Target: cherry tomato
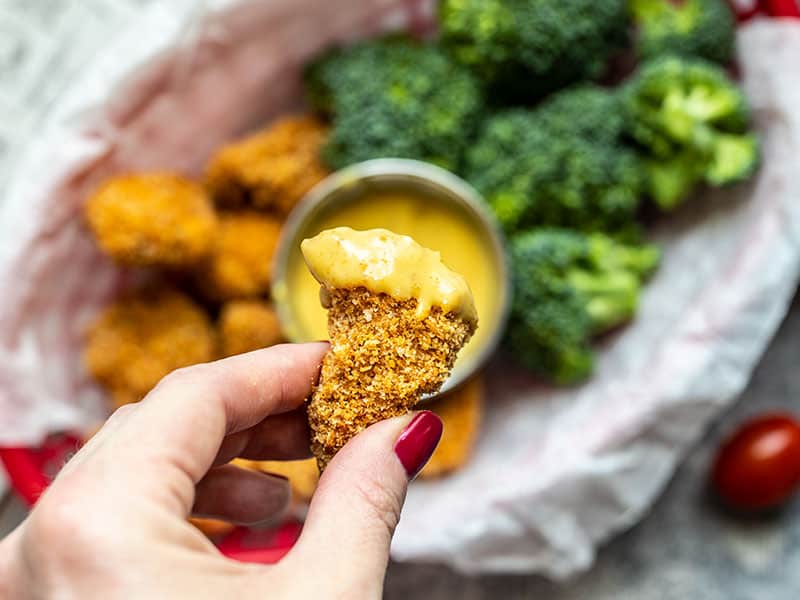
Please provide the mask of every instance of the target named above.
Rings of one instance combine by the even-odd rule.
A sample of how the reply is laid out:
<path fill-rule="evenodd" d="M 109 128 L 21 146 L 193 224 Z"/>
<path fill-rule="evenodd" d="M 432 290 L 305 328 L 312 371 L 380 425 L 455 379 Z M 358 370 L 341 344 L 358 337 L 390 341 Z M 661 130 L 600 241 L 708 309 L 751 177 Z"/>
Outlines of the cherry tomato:
<path fill-rule="evenodd" d="M 800 483 L 800 425 L 793 417 L 783 414 L 769 414 L 748 421 L 723 444 L 718 453 L 712 471 L 713 484 L 721 498 L 732 507 L 745 510 L 760 510 L 774 507 L 782 503 L 793 493 Z"/>

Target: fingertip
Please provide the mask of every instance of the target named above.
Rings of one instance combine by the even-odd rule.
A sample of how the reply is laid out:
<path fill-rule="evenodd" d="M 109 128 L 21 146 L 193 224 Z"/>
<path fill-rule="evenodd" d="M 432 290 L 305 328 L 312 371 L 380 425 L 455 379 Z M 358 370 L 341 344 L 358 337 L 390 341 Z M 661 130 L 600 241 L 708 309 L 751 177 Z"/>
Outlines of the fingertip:
<path fill-rule="evenodd" d="M 443 423 L 440 417 L 431 411 L 425 410 L 417 412 L 396 440 L 394 447 L 395 454 L 405 470 L 409 480 L 413 480 L 427 463 L 430 459 L 439 443 L 443 432 Z"/>
<path fill-rule="evenodd" d="M 397 440 L 418 415 L 408 414 L 373 424 L 349 441 L 332 459 L 322 475 L 311 503 L 300 545 L 307 547 L 321 539 L 337 539 L 343 544 L 354 548 L 368 538 L 372 544 L 378 542 L 378 554 L 388 547 L 393 521 L 397 518 L 404 500 L 409 477 L 405 467 L 394 450 Z M 388 525 L 381 535 L 370 533 L 376 526 L 379 530 Z M 375 520 L 375 514 L 384 516 Z"/>

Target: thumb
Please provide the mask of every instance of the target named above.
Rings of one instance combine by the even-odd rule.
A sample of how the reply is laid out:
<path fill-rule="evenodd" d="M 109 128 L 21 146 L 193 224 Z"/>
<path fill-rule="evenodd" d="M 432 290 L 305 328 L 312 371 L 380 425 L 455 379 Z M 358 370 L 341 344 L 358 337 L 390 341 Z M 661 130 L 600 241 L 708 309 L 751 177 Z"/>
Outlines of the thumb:
<path fill-rule="evenodd" d="M 311 563 L 320 576 L 313 578 L 325 587 L 323 596 L 364 597 L 380 597 L 393 533 L 399 519 L 408 484 L 427 462 L 437 445 L 442 433 L 442 423 L 438 416 L 428 410 L 377 423 L 356 436 L 335 456 L 326 469 L 312 500 L 302 534 L 296 546 L 284 561 L 288 567 L 297 560 L 307 569 Z"/>

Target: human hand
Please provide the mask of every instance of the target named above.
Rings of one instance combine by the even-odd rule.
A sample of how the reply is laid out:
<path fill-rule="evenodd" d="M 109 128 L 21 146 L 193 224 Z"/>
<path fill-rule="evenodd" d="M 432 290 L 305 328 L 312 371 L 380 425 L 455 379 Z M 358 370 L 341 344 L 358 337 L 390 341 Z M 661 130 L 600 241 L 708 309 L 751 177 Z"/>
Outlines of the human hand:
<path fill-rule="evenodd" d="M 427 462 L 441 435 L 441 420 L 428 411 L 377 423 L 357 436 L 333 459 L 319 482 L 300 540 L 279 564 L 269 566 L 240 563 L 223 557 L 206 537 L 186 520 L 191 513 L 249 524 L 275 518 L 287 509 L 290 494 L 287 480 L 225 464 L 235 456 L 257 459 L 295 459 L 309 456 L 308 428 L 302 405 L 317 376 L 327 344 L 279 346 L 180 370 L 166 377 L 142 402 L 119 409 L 96 435 L 68 462 L 25 521 L 0 544 L 0 597 L 19 598 L 374 598 L 380 597 L 392 534 L 400 515 L 408 481 Z"/>

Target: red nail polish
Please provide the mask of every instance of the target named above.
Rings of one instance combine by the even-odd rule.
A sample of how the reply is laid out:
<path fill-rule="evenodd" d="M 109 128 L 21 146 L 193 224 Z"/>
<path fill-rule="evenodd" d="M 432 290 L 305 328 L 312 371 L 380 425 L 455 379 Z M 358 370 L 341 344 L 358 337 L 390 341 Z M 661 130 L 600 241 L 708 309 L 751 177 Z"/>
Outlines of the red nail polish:
<path fill-rule="evenodd" d="M 442 434 L 443 427 L 441 419 L 431 411 L 423 411 L 417 414 L 397 439 L 394 449 L 410 480 L 414 478 L 429 460 L 438 444 Z"/>

